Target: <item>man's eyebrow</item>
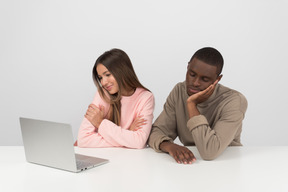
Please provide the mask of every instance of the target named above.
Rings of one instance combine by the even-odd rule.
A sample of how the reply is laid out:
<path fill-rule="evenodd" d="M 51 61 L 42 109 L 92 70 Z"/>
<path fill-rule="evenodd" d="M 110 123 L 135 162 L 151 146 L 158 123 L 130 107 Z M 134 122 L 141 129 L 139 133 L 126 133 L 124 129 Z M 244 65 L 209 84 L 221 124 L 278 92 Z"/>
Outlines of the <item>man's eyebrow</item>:
<path fill-rule="evenodd" d="M 212 79 L 212 77 L 206 76 L 205 75 L 200 77 L 205 78 Z M 193 69 L 189 69 L 189 73 L 190 72 L 197 74 Z"/>
<path fill-rule="evenodd" d="M 195 71 L 193 69 L 189 68 L 189 72 L 194 72 L 195 74 Z"/>
<path fill-rule="evenodd" d="M 202 78 L 212 79 L 211 78 L 211 77 L 206 76 L 202 76 Z"/>

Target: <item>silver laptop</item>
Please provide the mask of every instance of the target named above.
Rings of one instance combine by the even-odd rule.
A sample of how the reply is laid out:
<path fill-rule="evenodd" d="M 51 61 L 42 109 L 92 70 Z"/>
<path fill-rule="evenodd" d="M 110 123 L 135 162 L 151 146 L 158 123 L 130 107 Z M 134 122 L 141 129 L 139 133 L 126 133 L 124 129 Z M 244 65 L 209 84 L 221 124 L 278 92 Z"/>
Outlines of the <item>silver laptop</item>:
<path fill-rule="evenodd" d="M 69 124 L 59 123 L 47 121 L 31 119 L 27 118 L 20 117 L 20 123 L 21 127 L 22 135 L 26 158 L 28 162 L 51 167 L 73 172 L 78 172 L 109 162 L 105 159 L 77 154 L 74 152 L 72 128 Z"/>

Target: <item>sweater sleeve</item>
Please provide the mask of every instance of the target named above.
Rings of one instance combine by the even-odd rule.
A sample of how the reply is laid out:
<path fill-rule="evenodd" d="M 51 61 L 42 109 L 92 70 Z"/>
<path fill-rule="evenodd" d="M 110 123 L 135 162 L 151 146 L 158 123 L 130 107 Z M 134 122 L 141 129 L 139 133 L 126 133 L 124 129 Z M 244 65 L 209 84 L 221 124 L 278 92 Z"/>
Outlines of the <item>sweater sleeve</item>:
<path fill-rule="evenodd" d="M 200 115 L 193 117 L 187 122 L 187 126 L 189 130 L 192 134 L 196 146 L 202 158 L 206 160 L 212 160 L 219 156 L 229 145 L 233 140 L 237 131 L 242 129 L 242 120 L 244 119 L 244 115 L 247 108 L 247 102 L 243 95 L 231 101 L 225 105 L 221 113 L 220 118 L 213 126 L 213 128 L 210 127 L 206 118 L 204 115 Z"/>
<path fill-rule="evenodd" d="M 157 152 L 161 152 L 160 148 L 160 144 L 164 141 L 166 141 L 173 142 L 177 136 L 176 126 L 177 122 L 176 121 L 175 100 L 175 93 L 177 93 L 177 86 L 175 86 L 173 90 L 170 93 L 165 102 L 163 110 L 152 126 L 152 130 L 148 141 L 149 146 L 155 150 Z"/>
<path fill-rule="evenodd" d="M 78 139 L 77 143 L 79 147 L 85 147 L 89 148 L 98 147 L 117 147 L 117 146 L 112 144 L 107 141 L 97 132 L 96 131 L 95 127 L 85 118 L 84 118 L 81 124 L 78 135 Z"/>
<path fill-rule="evenodd" d="M 80 126 L 80 130 L 79 128 L 77 143 L 79 147 L 112 147 L 116 145 L 113 145 L 104 139 L 98 132 L 97 128 L 96 128 L 84 117 Z M 109 104 L 103 101 L 104 100 L 100 97 L 99 92 L 97 92 L 92 102 L 94 104 L 97 106 L 102 105 L 104 106 L 106 115 L 107 115 L 109 108 Z"/>
<path fill-rule="evenodd" d="M 139 109 L 140 113 L 137 115 L 143 115 L 143 118 L 147 120 L 146 124 L 136 131 L 132 131 L 123 128 L 106 119 L 103 120 L 98 129 L 98 132 L 103 138 L 114 146 L 121 146 L 129 148 L 133 148 L 140 149 L 145 147 L 147 143 L 147 140 L 151 130 L 153 118 L 154 104 L 154 97 L 152 93 L 150 93 L 148 98 L 143 98 L 139 105 Z M 134 114 L 127 114 L 131 116 L 137 116 Z"/>

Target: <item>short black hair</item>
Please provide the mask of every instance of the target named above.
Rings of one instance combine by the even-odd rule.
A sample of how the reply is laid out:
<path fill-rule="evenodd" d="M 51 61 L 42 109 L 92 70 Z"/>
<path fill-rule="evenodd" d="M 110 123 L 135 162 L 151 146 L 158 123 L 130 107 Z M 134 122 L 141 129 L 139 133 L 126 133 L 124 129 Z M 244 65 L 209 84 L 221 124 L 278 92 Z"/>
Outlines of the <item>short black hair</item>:
<path fill-rule="evenodd" d="M 191 58 L 189 62 L 189 63 L 195 58 L 196 58 L 210 65 L 216 66 L 217 68 L 217 74 L 220 75 L 222 71 L 224 63 L 224 60 L 220 52 L 214 48 L 210 47 L 204 47 L 195 52 L 193 56 Z"/>

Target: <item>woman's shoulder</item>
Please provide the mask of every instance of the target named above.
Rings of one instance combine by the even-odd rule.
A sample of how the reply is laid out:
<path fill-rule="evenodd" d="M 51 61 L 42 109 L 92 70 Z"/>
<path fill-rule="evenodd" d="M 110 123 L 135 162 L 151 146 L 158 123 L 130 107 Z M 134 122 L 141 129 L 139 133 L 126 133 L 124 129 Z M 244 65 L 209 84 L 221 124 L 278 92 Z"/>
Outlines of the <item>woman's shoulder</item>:
<path fill-rule="evenodd" d="M 154 96 L 152 92 L 147 90 L 143 88 L 136 88 L 136 90 L 134 94 L 138 97 L 143 98 L 149 98 L 153 97 L 154 99 Z"/>
<path fill-rule="evenodd" d="M 136 88 L 136 89 L 133 95 L 129 97 L 126 97 L 122 98 L 122 102 L 128 103 L 126 102 L 130 102 L 129 103 L 131 102 L 136 103 L 148 103 L 146 102 L 150 103 L 150 102 L 154 103 L 154 97 L 153 93 L 143 88 Z"/>
<path fill-rule="evenodd" d="M 136 99 L 135 100 L 137 104 L 137 105 L 142 106 L 150 107 L 154 108 L 155 102 L 154 96 L 152 92 L 147 90 L 143 88 L 137 88 L 135 92 L 137 95 Z"/>
<path fill-rule="evenodd" d="M 102 95 L 98 89 L 94 95 L 94 98 L 92 103 L 95 103 L 93 104 L 98 103 L 107 103 L 103 97 L 104 95 L 102 97 Z M 106 93 L 104 92 L 103 92 L 104 94 Z"/>

